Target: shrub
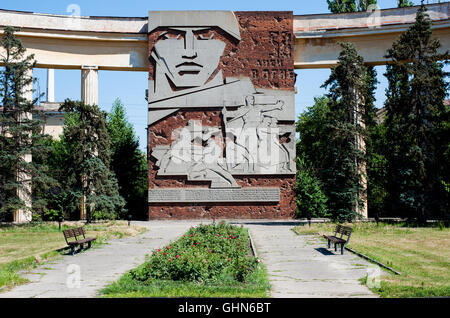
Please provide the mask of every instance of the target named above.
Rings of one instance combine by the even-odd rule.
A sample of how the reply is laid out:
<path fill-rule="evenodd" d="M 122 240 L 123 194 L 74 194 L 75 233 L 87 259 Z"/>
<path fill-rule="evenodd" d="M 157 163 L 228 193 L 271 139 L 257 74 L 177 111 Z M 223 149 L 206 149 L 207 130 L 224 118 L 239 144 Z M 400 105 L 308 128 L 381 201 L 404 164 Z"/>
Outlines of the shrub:
<path fill-rule="evenodd" d="M 320 180 L 306 167 L 305 161 L 297 157 L 296 193 L 297 207 L 297 213 L 298 217 L 314 218 L 321 217 L 326 217 L 330 216 L 327 207 L 327 198 L 321 188 Z"/>
<path fill-rule="evenodd" d="M 44 212 L 44 220 L 53 221 L 57 221 L 60 214 L 60 212 L 54 209 L 49 209 Z"/>
<path fill-rule="evenodd" d="M 257 260 L 251 255 L 248 236 L 245 229 L 229 225 L 222 222 L 218 224 L 202 225 L 190 229 L 184 236 L 177 241 L 160 249 L 155 250 L 147 262 L 130 272 L 133 279 L 144 282 L 153 279 L 202 282 L 232 279 L 243 283 L 253 271 L 257 264 Z"/>

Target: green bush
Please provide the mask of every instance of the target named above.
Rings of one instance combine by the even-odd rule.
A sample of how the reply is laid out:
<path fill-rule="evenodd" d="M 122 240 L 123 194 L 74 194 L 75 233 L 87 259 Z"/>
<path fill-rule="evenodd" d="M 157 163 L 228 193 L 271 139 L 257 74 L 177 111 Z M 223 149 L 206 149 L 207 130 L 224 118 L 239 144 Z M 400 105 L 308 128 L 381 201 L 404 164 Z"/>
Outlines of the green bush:
<path fill-rule="evenodd" d="M 44 212 L 44 220 L 53 221 L 57 221 L 60 214 L 60 212 L 54 209 L 49 209 Z"/>
<path fill-rule="evenodd" d="M 297 216 L 300 217 L 312 218 L 329 217 L 330 215 L 327 208 L 327 198 L 321 188 L 321 184 L 319 180 L 307 167 L 303 159 L 297 158 L 296 190 L 297 210 Z"/>
<path fill-rule="evenodd" d="M 109 211 L 99 210 L 94 210 L 96 211 L 92 211 L 91 218 L 93 220 L 97 220 L 95 221 L 102 220 L 113 220 L 117 219 L 117 214 L 113 213 Z"/>
<path fill-rule="evenodd" d="M 181 239 L 161 249 L 156 249 L 147 262 L 130 272 L 133 279 L 144 282 L 154 279 L 201 282 L 232 279 L 243 283 L 256 267 L 258 261 L 251 253 L 248 235 L 245 229 L 234 226 L 222 222 L 218 224 L 202 225 L 191 228 Z"/>

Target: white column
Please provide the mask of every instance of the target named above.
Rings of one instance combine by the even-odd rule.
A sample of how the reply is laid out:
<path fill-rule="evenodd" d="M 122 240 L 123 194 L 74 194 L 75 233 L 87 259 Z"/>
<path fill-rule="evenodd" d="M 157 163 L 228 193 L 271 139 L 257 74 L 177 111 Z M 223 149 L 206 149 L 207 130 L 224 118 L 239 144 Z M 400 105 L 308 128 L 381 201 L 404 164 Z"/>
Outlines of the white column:
<path fill-rule="evenodd" d="M 362 204 L 356 203 L 356 212 L 360 214 L 362 219 L 367 219 L 368 217 L 367 187 L 368 181 L 366 176 L 367 174 L 367 163 L 365 159 L 363 162 L 357 163 L 358 174 L 361 176 L 360 184 L 362 187 L 362 194 L 361 192 L 358 194 L 359 198 L 362 202 Z M 362 117 L 361 109 L 361 105 L 363 105 L 364 101 L 360 94 L 354 88 L 353 90 L 354 94 L 356 103 L 353 116 L 355 125 L 365 128 L 365 123 Z M 355 142 L 357 149 L 365 154 L 366 152 L 366 146 L 364 138 L 360 133 L 355 136 Z"/>
<path fill-rule="evenodd" d="M 81 99 L 85 104 L 94 105 L 98 105 L 98 66 L 82 66 L 81 77 Z M 80 203 L 80 219 L 85 220 L 87 216 L 86 211 L 86 200 L 85 196 L 83 196 Z M 84 179 L 82 182 L 85 183 Z"/>
<path fill-rule="evenodd" d="M 16 181 L 24 187 L 17 189 L 17 194 L 20 199 L 24 201 L 26 208 L 14 211 L 14 222 L 21 223 L 31 222 L 32 218 L 32 176 L 26 172 L 16 171 Z M 29 86 L 24 88 L 23 97 L 30 102 L 33 98 L 33 86 L 32 81 Z M 19 116 L 18 120 L 32 120 L 32 113 L 22 113 L 17 116 Z M 32 162 L 32 157 L 31 153 L 23 154 L 23 159 L 28 163 Z M 34 71 L 30 70 L 27 75 L 31 77 L 33 76 L 33 72 Z"/>
<path fill-rule="evenodd" d="M 54 92 L 54 69 L 47 69 L 47 102 L 53 102 L 55 101 Z"/>
<path fill-rule="evenodd" d="M 82 66 L 81 77 L 81 100 L 86 104 L 94 105 L 92 104 L 98 105 L 98 66 Z"/>

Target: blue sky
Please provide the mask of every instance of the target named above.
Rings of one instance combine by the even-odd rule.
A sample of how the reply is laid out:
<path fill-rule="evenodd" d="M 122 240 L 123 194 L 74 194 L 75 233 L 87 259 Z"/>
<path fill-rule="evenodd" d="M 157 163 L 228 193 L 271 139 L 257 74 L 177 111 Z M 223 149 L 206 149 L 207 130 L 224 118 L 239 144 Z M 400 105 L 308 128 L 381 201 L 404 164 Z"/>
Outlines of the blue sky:
<path fill-rule="evenodd" d="M 53 14 L 72 14 L 68 9 L 71 4 L 76 4 L 81 8 L 80 16 L 115 16 L 146 17 L 148 10 L 231 10 L 235 11 L 268 10 L 272 11 L 283 10 L 294 11 L 294 14 L 308 14 L 329 13 L 326 0 L 305 1 L 301 0 L 261 0 L 257 1 L 243 0 L 211 1 L 180 0 L 158 1 L 144 0 L 134 1 L 90 0 L 53 1 L 47 0 L 1 0 L 0 9 L 26 11 Z M 140 140 L 140 148 L 146 152 L 147 105 L 144 98 L 146 89 L 148 84 L 146 72 L 133 72 L 99 71 L 99 104 L 102 109 L 108 111 L 116 98 L 120 98 L 126 107 L 129 121 L 134 125 L 135 131 Z M 296 97 L 296 111 L 297 115 L 313 104 L 315 96 L 323 95 L 326 91 L 320 87 L 330 74 L 328 68 L 315 70 L 297 70 L 297 79 L 298 93 Z M 55 70 L 55 101 L 62 101 L 66 98 L 79 100 L 81 95 L 81 70 Z M 385 97 L 386 81 L 383 75 L 386 67 L 377 67 L 379 84 L 377 92 L 377 106 L 382 107 Z M 42 92 L 46 92 L 46 69 L 35 69 L 34 76 L 38 78 L 39 83 L 36 88 Z M 396 7 L 398 0 L 379 0 L 378 4 L 382 9 Z M 415 0 L 414 3 L 420 4 L 420 0 Z"/>

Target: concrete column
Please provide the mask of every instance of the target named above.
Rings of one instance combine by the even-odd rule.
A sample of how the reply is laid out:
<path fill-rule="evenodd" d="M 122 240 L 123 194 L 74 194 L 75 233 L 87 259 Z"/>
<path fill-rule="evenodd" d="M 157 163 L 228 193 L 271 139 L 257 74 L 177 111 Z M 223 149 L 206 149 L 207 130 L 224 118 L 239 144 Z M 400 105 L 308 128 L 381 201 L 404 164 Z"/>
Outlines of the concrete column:
<path fill-rule="evenodd" d="M 366 176 L 367 174 L 367 164 L 365 160 L 358 164 L 358 168 L 359 174 L 361 178 L 360 182 L 362 187 L 363 187 L 362 192 L 359 193 L 359 198 L 362 202 L 361 204 L 357 203 L 355 204 L 356 212 L 361 215 L 361 219 L 367 219 L 368 217 L 367 185 L 368 181 Z M 353 90 L 355 98 L 356 108 L 353 115 L 355 125 L 359 125 L 365 128 L 365 123 L 362 117 L 361 109 L 361 105 L 363 105 L 364 101 L 359 93 L 354 88 Z M 355 142 L 357 149 L 366 154 L 366 146 L 364 138 L 359 133 L 355 138 Z"/>
<path fill-rule="evenodd" d="M 14 222 L 21 223 L 31 222 L 32 218 L 32 176 L 26 172 L 16 171 L 16 181 L 22 185 L 22 188 L 17 189 L 17 194 L 19 198 L 25 202 L 26 208 L 14 211 Z M 33 98 L 33 87 L 31 82 L 29 86 L 24 88 L 23 96 L 30 102 Z M 17 116 L 19 116 L 18 120 L 32 120 L 32 113 L 22 113 Z M 32 157 L 31 152 L 23 155 L 23 160 L 28 163 L 32 162 Z M 31 69 L 27 75 L 28 76 L 33 77 L 33 72 Z"/>
<path fill-rule="evenodd" d="M 86 104 L 94 105 L 98 105 L 98 66 L 82 66 L 81 77 L 81 100 Z M 84 221 L 87 217 L 86 208 L 86 196 L 82 196 L 80 204 L 80 219 Z M 81 182 L 85 183 L 85 179 Z"/>
<path fill-rule="evenodd" d="M 98 66 L 82 66 L 81 81 L 81 99 L 85 104 L 98 105 Z"/>
<path fill-rule="evenodd" d="M 54 92 L 54 69 L 47 69 L 47 102 L 53 102 L 55 101 Z"/>
<path fill-rule="evenodd" d="M 85 220 L 87 219 L 86 204 L 86 196 L 84 195 L 82 195 L 80 205 L 80 220 Z M 85 186 L 85 182 L 84 178 L 82 178 L 83 186 Z"/>
<path fill-rule="evenodd" d="M 360 198 L 362 201 L 362 205 L 358 205 L 357 208 L 357 212 L 361 215 L 363 219 L 367 219 L 368 217 L 368 210 L 367 191 L 368 181 L 366 176 L 367 174 L 367 165 L 366 161 L 363 161 L 358 167 L 361 178 L 361 184 L 363 188 L 363 193 L 359 194 Z M 366 153 L 366 145 L 364 140 L 362 136 L 357 136 L 357 143 L 358 149 L 365 153 Z"/>

